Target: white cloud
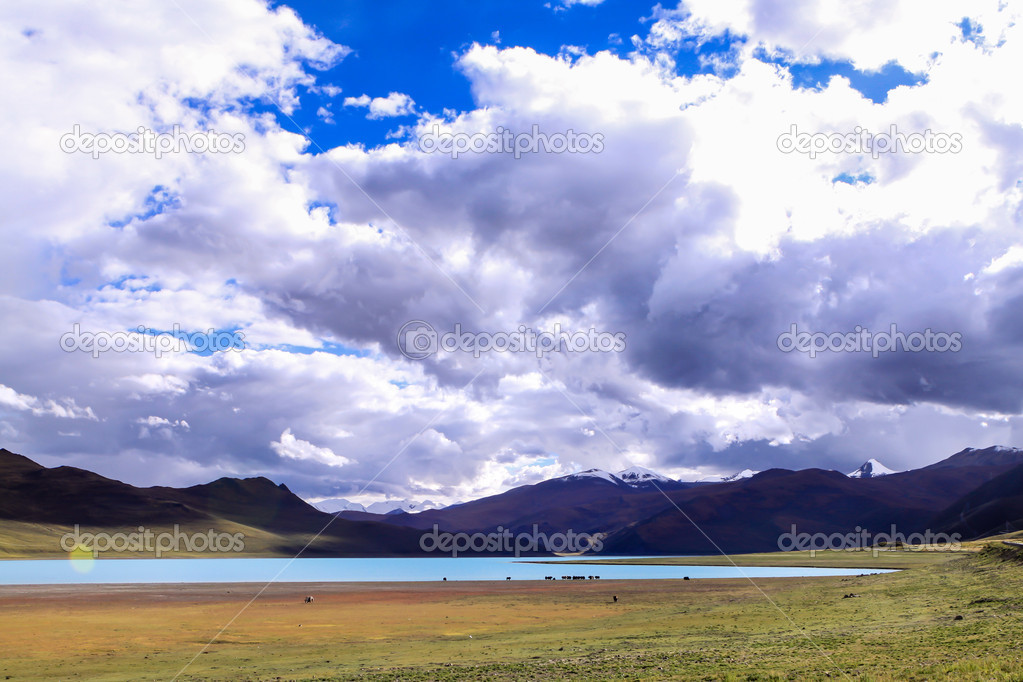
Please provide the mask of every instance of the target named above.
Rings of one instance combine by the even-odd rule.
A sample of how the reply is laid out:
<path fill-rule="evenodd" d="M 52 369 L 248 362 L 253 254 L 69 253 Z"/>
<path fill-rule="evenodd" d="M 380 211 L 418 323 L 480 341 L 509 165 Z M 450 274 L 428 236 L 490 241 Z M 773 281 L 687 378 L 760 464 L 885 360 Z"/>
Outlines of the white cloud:
<path fill-rule="evenodd" d="M 324 121 L 326 123 L 332 124 L 336 121 L 333 117 L 333 113 L 327 108 L 321 105 L 316 112 L 317 117 Z"/>
<path fill-rule="evenodd" d="M 346 97 L 342 105 L 355 107 L 368 108 L 367 119 L 378 119 L 411 115 L 415 113 L 415 102 L 408 95 L 396 92 L 390 92 L 387 97 L 378 97 L 372 98 L 365 94 L 355 97 Z"/>
<path fill-rule="evenodd" d="M 0 407 L 4 407 L 18 411 L 26 411 L 36 416 L 50 416 L 67 419 L 81 419 L 98 420 L 91 407 L 79 407 L 72 398 L 63 398 L 58 401 L 51 399 L 43 400 L 34 396 L 19 393 L 9 386 L 0 384 Z"/>
<path fill-rule="evenodd" d="M 960 40 L 961 34 L 958 24 L 966 16 L 981 24 L 994 43 L 1000 41 L 1018 16 L 1007 4 L 992 0 L 984 0 L 966 5 L 950 0 L 923 3 L 918 0 L 871 0 L 856 3 L 812 0 L 737 0 L 726 2 L 715 0 L 682 0 L 676 10 L 662 11 L 651 33 L 659 45 L 668 45 L 683 36 L 695 36 L 701 40 L 729 32 L 750 38 L 749 50 L 762 45 L 771 52 L 782 51 L 801 61 L 816 62 L 820 57 L 852 61 L 860 70 L 876 70 L 893 60 L 911 72 L 920 72 L 928 68 L 935 53 L 944 53 Z"/>
<path fill-rule="evenodd" d="M 162 417 L 152 416 L 148 416 L 148 417 L 136 419 L 136 423 L 151 427 L 164 426 L 180 427 L 188 430 L 189 426 L 185 420 L 176 420 L 172 421 Z"/>
<path fill-rule="evenodd" d="M 316 446 L 309 442 L 296 438 L 288 427 L 281 435 L 279 441 L 271 442 L 270 446 L 281 457 L 291 459 L 312 461 L 334 467 L 340 467 L 353 463 L 350 459 L 337 455 L 329 448 Z"/>

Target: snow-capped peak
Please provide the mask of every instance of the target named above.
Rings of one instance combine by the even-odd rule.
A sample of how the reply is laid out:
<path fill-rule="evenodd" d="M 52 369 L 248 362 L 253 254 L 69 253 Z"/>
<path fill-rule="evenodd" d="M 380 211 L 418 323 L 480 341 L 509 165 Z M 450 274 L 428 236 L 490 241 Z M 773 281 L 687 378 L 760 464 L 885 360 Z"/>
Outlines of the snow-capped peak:
<path fill-rule="evenodd" d="M 897 473 L 897 471 L 887 468 L 876 459 L 870 458 L 856 470 L 846 475 L 851 478 L 871 478 Z"/>
<path fill-rule="evenodd" d="M 738 480 L 751 478 L 758 473 L 761 473 L 758 471 L 754 471 L 748 468 L 739 472 L 727 477 L 721 479 L 725 482 Z"/>
<path fill-rule="evenodd" d="M 720 482 L 728 482 L 751 478 L 752 477 L 761 472 L 752 470 L 748 468 L 734 474 L 727 476 L 715 475 L 709 476 L 699 479 L 699 482 L 705 483 Z"/>
<path fill-rule="evenodd" d="M 562 477 L 567 480 L 571 480 L 587 478 L 599 478 L 615 484 L 620 484 L 621 480 L 613 474 L 596 468 L 586 470 Z"/>
<path fill-rule="evenodd" d="M 672 479 L 640 466 L 633 466 L 615 474 L 599 469 L 594 468 L 564 476 L 563 480 L 577 480 L 589 478 L 596 478 L 607 481 L 616 485 L 626 485 L 630 487 L 640 487 L 650 482 L 673 483 Z"/>
<path fill-rule="evenodd" d="M 617 477 L 628 484 L 640 483 L 648 481 L 671 482 L 671 479 L 656 472 L 640 466 L 632 466 L 617 473 Z"/>

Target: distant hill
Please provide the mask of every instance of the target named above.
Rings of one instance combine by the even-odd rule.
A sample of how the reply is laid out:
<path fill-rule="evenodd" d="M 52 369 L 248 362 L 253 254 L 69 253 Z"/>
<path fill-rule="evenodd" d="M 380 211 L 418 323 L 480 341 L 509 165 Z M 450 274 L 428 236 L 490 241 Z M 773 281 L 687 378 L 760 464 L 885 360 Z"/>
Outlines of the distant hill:
<path fill-rule="evenodd" d="M 141 526 L 165 528 L 177 523 L 192 528 L 250 528 L 269 540 L 268 551 L 290 555 L 301 549 L 309 538 L 326 527 L 320 539 L 305 552 L 311 556 L 383 556 L 419 554 L 419 533 L 386 524 L 337 519 L 310 506 L 283 485 L 278 485 L 265 478 L 222 478 L 210 483 L 179 489 L 167 487 L 140 488 L 81 469 L 66 466 L 47 468 L 5 449 L 0 449 L 0 525 L 6 520 L 30 524 L 45 524 L 66 528 L 77 524 L 86 528 L 132 529 Z"/>

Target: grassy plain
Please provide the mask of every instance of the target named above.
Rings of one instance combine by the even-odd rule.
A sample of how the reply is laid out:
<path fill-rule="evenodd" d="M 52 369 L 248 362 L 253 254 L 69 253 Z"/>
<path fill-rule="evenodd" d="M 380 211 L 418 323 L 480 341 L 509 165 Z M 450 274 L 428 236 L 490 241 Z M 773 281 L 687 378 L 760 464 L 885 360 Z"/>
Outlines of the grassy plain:
<path fill-rule="evenodd" d="M 481 582 L 272 585 L 246 608 L 261 586 L 249 584 L 0 587 L 0 679 L 168 680 L 181 672 L 179 680 L 585 680 L 620 679 L 779 680 L 799 679 L 912 680 L 1023 680 L 1023 560 L 1020 549 L 994 542 L 958 553 L 881 552 L 889 568 L 900 561 L 915 567 L 898 573 L 855 577 L 677 581 Z M 779 565 L 784 554 L 742 557 L 743 562 Z M 208 648 L 203 647 L 230 623 Z"/>

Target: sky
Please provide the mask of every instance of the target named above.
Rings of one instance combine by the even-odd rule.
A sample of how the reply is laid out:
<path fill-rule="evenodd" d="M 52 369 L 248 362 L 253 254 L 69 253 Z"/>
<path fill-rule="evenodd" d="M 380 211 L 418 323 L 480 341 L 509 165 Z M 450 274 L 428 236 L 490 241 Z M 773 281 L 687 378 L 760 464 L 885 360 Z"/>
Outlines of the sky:
<path fill-rule="evenodd" d="M 850 472 L 871 457 L 898 471 L 926 465 L 967 447 L 1023 446 L 1023 91 L 1017 86 L 1023 39 L 1019 7 L 1001 2 L 690 0 L 664 5 L 622 0 L 270 3 L 253 0 L 140 0 L 86 5 L 56 0 L 0 6 L 0 72 L 3 83 L 0 173 L 0 445 L 50 466 L 73 465 L 137 485 L 193 485 L 225 476 L 266 476 L 307 498 L 467 500 L 592 467 L 613 471 L 640 465 L 686 481 L 746 469 L 819 467 Z M 530 334 L 561 340 L 555 350 L 525 348 Z"/>

